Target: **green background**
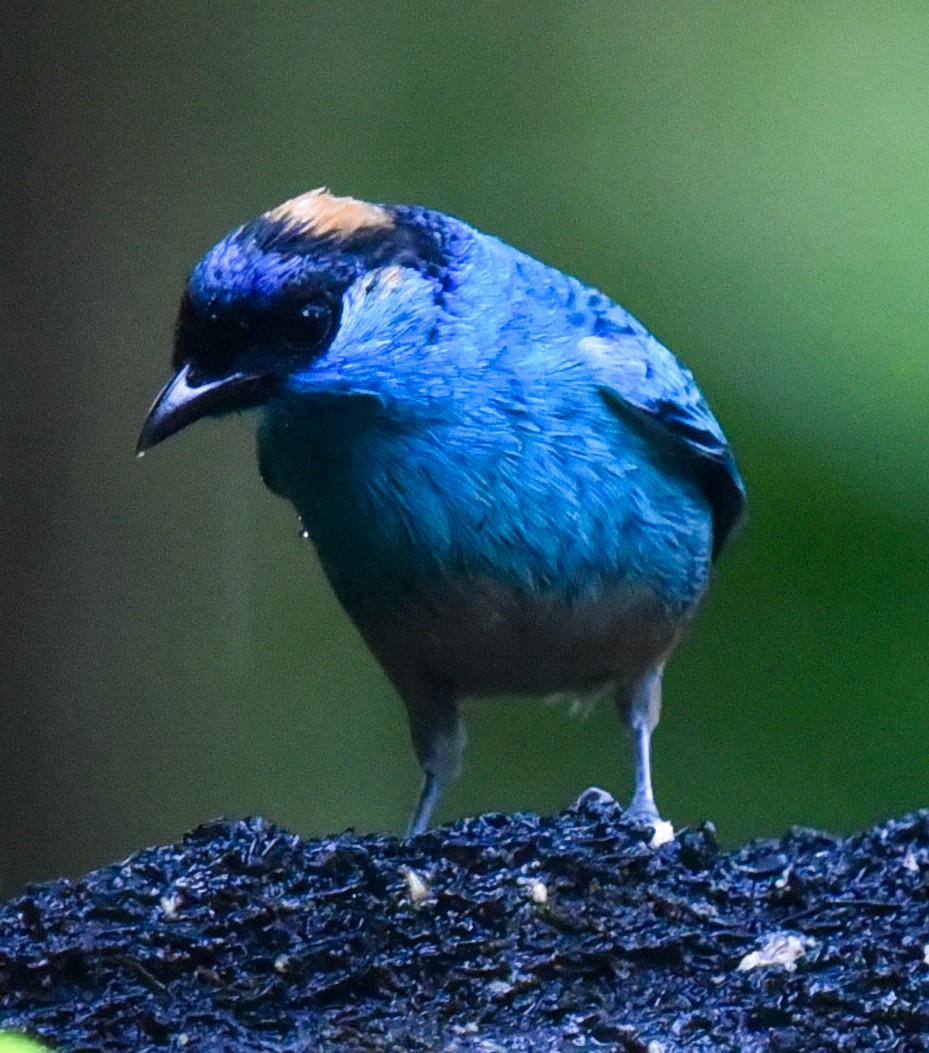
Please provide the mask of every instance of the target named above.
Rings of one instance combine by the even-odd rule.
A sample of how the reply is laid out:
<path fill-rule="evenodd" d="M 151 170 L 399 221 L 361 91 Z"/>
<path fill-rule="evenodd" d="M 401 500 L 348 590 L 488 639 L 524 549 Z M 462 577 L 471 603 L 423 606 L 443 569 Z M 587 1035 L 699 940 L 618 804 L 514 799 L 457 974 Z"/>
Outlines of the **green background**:
<path fill-rule="evenodd" d="M 418 782 L 400 705 L 333 599 L 291 510 L 260 485 L 249 419 L 202 424 L 137 462 L 133 443 L 148 404 L 167 376 L 173 315 L 187 269 L 228 228 L 316 184 L 366 199 L 423 203 L 454 213 L 595 284 L 629 307 L 693 369 L 735 446 L 751 493 L 751 525 L 723 560 L 709 601 L 666 675 L 665 717 L 656 737 L 655 773 L 661 810 L 679 826 L 712 817 L 727 844 L 803 822 L 845 831 L 929 802 L 927 687 L 929 565 L 927 249 L 929 245 L 929 24 L 924 3 L 302 3 L 4 5 L 0 20 L 5 70 L 0 498 L 3 579 L 0 765 L 0 876 L 8 892 L 27 879 L 80 873 L 220 814 L 263 813 L 304 834 L 402 829 Z M 558 810 L 591 783 L 628 795 L 629 750 L 608 706 L 581 723 L 538 701 L 472 704 L 466 774 L 443 803 L 440 819 L 489 808 Z"/>

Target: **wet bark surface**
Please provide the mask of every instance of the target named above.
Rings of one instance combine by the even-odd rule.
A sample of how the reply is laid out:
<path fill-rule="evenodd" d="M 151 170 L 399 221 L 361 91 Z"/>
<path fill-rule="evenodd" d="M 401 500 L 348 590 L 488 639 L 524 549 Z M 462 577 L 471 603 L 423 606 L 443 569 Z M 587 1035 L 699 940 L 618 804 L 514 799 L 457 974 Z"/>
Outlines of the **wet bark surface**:
<path fill-rule="evenodd" d="M 555 817 L 484 815 L 430 832 L 412 841 L 347 835 L 306 842 L 259 818 L 201 826 L 177 845 L 148 849 L 84 878 L 35 886 L 0 908 L 0 1026 L 37 1035 L 59 1050 L 245 1050 L 538 1051 L 556 1050 L 697 1051 L 929 1050 L 929 812 L 909 816 L 844 839 L 801 828 L 728 854 L 718 851 L 711 827 L 681 832 L 674 841 L 655 847 L 648 831 L 626 824 L 615 801 L 590 790 L 573 808 Z"/>

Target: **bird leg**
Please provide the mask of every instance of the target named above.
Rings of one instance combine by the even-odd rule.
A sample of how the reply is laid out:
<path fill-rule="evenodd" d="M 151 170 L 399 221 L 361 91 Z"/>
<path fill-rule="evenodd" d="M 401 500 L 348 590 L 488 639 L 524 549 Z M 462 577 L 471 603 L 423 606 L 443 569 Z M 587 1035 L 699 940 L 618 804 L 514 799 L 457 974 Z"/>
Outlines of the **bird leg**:
<path fill-rule="evenodd" d="M 659 720 L 661 701 L 661 680 L 663 669 L 662 664 L 637 683 L 630 697 L 619 691 L 617 700 L 620 706 L 625 709 L 625 716 L 634 734 L 636 767 L 634 796 L 625 814 L 630 820 L 651 824 L 659 823 L 660 817 L 655 801 L 652 786 L 650 752 L 651 734 Z"/>
<path fill-rule="evenodd" d="M 634 796 L 625 814 L 627 818 L 638 822 L 655 823 L 661 819 L 655 803 L 651 780 L 650 749 L 651 729 L 644 725 L 633 728 L 635 739 L 636 768 Z"/>
<path fill-rule="evenodd" d="M 403 692 L 415 752 L 424 775 L 422 787 L 408 829 L 408 837 L 414 837 L 428 828 L 435 808 L 445 786 L 459 776 L 466 737 L 456 698 L 449 691 L 429 691 Z"/>
<path fill-rule="evenodd" d="M 412 838 L 424 832 L 429 826 L 431 818 L 447 780 L 441 779 L 431 772 L 425 770 L 422 785 L 407 831 L 407 837 Z"/>

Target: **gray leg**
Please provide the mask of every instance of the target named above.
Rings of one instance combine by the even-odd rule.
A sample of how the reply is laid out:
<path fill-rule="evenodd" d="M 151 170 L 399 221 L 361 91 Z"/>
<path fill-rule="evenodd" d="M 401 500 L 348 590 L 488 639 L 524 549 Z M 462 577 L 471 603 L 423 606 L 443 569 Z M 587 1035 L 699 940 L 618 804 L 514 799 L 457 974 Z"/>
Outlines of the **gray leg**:
<path fill-rule="evenodd" d="M 459 776 L 466 737 L 455 697 L 447 692 L 404 693 L 415 753 L 424 774 L 423 784 L 408 829 L 408 837 L 417 836 L 429 827 L 432 815 L 445 786 Z"/>
<path fill-rule="evenodd" d="M 651 734 L 658 722 L 660 713 L 662 665 L 647 675 L 627 693 L 619 690 L 617 700 L 619 707 L 625 710 L 625 715 L 634 736 L 636 765 L 634 798 L 625 814 L 627 818 L 639 822 L 654 824 L 660 820 L 652 788 L 650 754 Z"/>
<path fill-rule="evenodd" d="M 433 773 L 425 772 L 422 787 L 407 829 L 407 837 L 414 837 L 424 832 L 429 826 L 431 818 L 445 785 L 445 780 L 441 780 Z"/>
<path fill-rule="evenodd" d="M 644 726 L 634 727 L 636 759 L 636 771 L 634 796 L 625 814 L 628 819 L 653 824 L 661 819 L 655 803 L 652 787 L 650 765 L 650 749 L 651 729 Z"/>

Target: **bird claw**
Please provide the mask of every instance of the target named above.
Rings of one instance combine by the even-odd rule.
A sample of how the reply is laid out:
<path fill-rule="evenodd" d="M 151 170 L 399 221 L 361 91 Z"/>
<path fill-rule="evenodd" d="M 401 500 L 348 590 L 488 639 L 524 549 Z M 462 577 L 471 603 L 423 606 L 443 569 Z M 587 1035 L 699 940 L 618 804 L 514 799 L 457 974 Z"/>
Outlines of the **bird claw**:
<path fill-rule="evenodd" d="M 647 826 L 657 829 L 659 824 L 663 822 L 653 800 L 640 800 L 634 799 L 624 812 L 623 817 L 625 821 L 636 825 Z"/>

